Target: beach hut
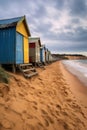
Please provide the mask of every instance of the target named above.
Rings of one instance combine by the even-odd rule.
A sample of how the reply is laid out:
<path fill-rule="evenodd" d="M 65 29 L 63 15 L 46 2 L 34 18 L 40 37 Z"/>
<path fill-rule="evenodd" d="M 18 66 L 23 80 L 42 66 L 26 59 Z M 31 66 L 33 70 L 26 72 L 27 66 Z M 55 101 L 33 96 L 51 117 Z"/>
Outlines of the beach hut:
<path fill-rule="evenodd" d="M 40 63 L 40 52 L 41 42 L 39 37 L 29 37 L 29 56 L 30 62 L 34 64 L 34 65 Z"/>
<path fill-rule="evenodd" d="M 40 50 L 40 60 L 44 65 L 45 63 L 45 45 L 41 45 Z"/>
<path fill-rule="evenodd" d="M 12 64 L 13 66 L 18 64 L 22 64 L 29 63 L 29 54 L 28 41 L 28 37 L 31 36 L 26 20 L 25 16 L 21 16 L 23 17 L 19 17 L 8 19 L 0 20 L 0 64 Z"/>

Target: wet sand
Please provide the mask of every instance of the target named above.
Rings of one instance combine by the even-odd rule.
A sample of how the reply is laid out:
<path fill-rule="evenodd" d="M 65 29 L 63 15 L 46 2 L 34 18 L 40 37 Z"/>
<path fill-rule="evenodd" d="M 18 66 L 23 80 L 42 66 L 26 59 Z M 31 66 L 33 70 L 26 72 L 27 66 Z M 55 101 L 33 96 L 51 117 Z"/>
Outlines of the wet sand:
<path fill-rule="evenodd" d="M 76 77 L 69 73 L 66 69 L 61 63 L 62 62 L 55 62 L 45 67 L 45 71 L 44 69 L 38 69 L 39 75 L 27 80 L 20 75 L 17 75 L 11 74 L 10 84 L 8 85 L 0 83 L 0 130 L 86 130 L 87 128 L 87 112 L 86 114 L 87 108 L 87 98 L 86 87 L 82 84 L 80 82 Z"/>
<path fill-rule="evenodd" d="M 64 76 L 68 84 L 69 84 L 70 88 L 74 94 L 79 100 L 80 102 L 81 100 L 81 103 L 87 107 L 87 86 L 80 81 L 76 76 L 69 72 L 67 68 L 61 63 L 60 62 L 61 66 L 61 69 Z"/>

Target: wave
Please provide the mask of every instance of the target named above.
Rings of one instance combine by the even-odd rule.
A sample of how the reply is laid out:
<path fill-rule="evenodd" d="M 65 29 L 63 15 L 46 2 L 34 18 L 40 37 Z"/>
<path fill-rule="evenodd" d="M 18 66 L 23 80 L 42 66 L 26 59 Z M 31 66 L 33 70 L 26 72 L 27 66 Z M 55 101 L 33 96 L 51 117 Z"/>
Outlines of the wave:
<path fill-rule="evenodd" d="M 62 62 L 71 73 L 78 77 L 81 82 L 83 82 L 87 87 L 87 60 L 63 60 Z"/>

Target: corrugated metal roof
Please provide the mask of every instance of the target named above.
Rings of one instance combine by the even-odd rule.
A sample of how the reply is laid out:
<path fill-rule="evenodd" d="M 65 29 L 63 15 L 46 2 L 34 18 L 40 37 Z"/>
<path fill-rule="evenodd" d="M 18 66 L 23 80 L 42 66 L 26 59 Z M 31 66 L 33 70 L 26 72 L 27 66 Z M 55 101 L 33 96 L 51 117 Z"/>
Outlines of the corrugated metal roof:
<path fill-rule="evenodd" d="M 20 21 L 24 16 L 20 16 L 22 17 L 19 17 L 7 19 L 0 20 L 0 24 L 9 24 Z"/>

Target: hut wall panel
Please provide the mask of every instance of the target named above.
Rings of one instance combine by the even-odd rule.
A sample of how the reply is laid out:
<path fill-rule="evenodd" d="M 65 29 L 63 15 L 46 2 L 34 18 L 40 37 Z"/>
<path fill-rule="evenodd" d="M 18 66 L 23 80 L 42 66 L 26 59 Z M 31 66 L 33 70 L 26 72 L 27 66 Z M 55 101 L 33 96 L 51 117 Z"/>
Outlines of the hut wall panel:
<path fill-rule="evenodd" d="M 11 28 L 8 28 L 0 29 L 0 64 L 11 64 L 15 63 L 15 38 L 16 36 L 15 31 L 15 27 Z"/>
<path fill-rule="evenodd" d="M 46 63 L 48 60 L 48 54 L 46 49 Z"/>
<path fill-rule="evenodd" d="M 45 52 L 44 48 L 41 48 L 40 51 L 40 60 L 41 62 L 45 62 Z"/>
<path fill-rule="evenodd" d="M 16 34 L 16 64 L 20 64 L 24 62 L 23 53 L 23 36 L 21 34 L 17 33 Z"/>
<path fill-rule="evenodd" d="M 43 47 L 43 62 L 45 62 L 45 51 Z"/>
<path fill-rule="evenodd" d="M 45 63 L 46 61 L 46 49 L 45 51 Z"/>
<path fill-rule="evenodd" d="M 24 63 L 29 63 L 29 49 L 28 38 L 24 37 Z"/>
<path fill-rule="evenodd" d="M 46 49 L 46 60 L 48 63 L 49 58 L 48 60 L 49 57 L 48 56 L 48 51 Z"/>
<path fill-rule="evenodd" d="M 50 52 L 49 55 L 49 61 L 52 61 L 52 56 Z"/>
<path fill-rule="evenodd" d="M 43 48 L 41 48 L 40 51 L 40 61 L 43 62 Z"/>
<path fill-rule="evenodd" d="M 40 62 L 40 47 L 37 41 L 36 46 L 36 62 Z"/>

